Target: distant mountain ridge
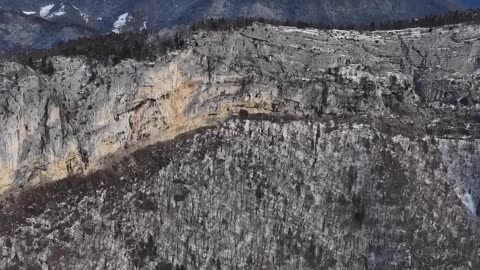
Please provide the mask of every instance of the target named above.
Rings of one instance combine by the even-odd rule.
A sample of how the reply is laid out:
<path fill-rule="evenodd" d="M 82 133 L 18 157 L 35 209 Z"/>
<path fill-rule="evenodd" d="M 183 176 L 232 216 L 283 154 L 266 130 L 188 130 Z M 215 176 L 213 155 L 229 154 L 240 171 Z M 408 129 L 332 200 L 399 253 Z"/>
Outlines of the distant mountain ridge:
<path fill-rule="evenodd" d="M 331 0 L 302 0 L 298 1 L 284 0 L 173 0 L 69 0 L 3 0 L 0 6 L 0 10 L 9 10 L 10 18 L 3 21 L 0 25 L 0 52 L 13 47 L 24 47 L 43 48 L 62 40 L 67 40 L 78 36 L 96 34 L 103 34 L 112 32 L 137 31 L 145 29 L 156 30 L 181 24 L 186 24 L 206 18 L 230 18 L 242 16 L 272 18 L 280 20 L 302 21 L 335 25 L 344 24 L 367 24 L 373 21 L 379 21 L 405 19 L 444 13 L 451 10 L 475 7 L 480 7 L 480 2 L 469 0 L 348 0 L 343 1 Z M 19 39 L 7 35 L 13 28 L 23 34 L 23 38 Z M 58 23 L 54 25 L 36 20 L 31 21 L 25 17 L 40 18 L 47 21 Z"/>
<path fill-rule="evenodd" d="M 469 8 L 476 8 L 480 7 L 480 2 L 477 0 L 463 0 L 462 3 L 464 7 Z"/>
<path fill-rule="evenodd" d="M 50 47 L 60 42 L 63 42 L 81 37 L 90 36 L 96 34 L 95 30 L 89 28 L 83 25 L 74 24 L 73 22 L 66 22 L 64 23 L 54 22 L 37 17 L 30 16 L 21 13 L 10 11 L 4 11 L 0 10 L 0 53 L 14 49 L 17 50 L 24 48 L 29 49 L 37 49 Z"/>
<path fill-rule="evenodd" d="M 102 1 L 92 0 L 72 0 L 68 1 L 60 0 L 5 0 L 4 4 L 0 4 L 0 9 L 22 11 L 33 16 L 38 16 L 54 21 L 72 21 L 90 26 L 101 31 L 112 31 L 116 23 L 122 15 L 126 16 L 126 28 L 140 28 L 144 27 L 159 28 L 190 22 L 208 17 L 222 17 L 255 16 L 273 18 L 284 20 L 296 20 L 336 24 L 365 23 L 372 21 L 407 18 L 441 13 L 450 10 L 480 6 L 479 1 L 465 0 L 405 0 L 401 1 L 391 0 L 348 0 L 344 1 L 328 0 L 317 1 L 309 0 L 294 1 L 286 0 L 279 1 L 269 0 L 159 0 L 106 0 Z"/>

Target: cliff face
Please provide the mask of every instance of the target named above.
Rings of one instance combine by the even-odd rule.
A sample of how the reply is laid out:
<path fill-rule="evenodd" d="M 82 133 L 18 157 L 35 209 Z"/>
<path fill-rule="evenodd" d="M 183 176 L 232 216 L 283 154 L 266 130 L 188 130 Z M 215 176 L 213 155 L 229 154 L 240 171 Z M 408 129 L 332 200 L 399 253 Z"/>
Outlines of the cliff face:
<path fill-rule="evenodd" d="M 329 269 L 477 269 L 480 265 L 478 217 L 480 213 L 479 154 L 479 27 L 462 25 L 432 29 L 368 32 L 304 30 L 258 24 L 242 30 L 225 32 L 200 32 L 189 40 L 187 48 L 151 62 L 124 61 L 115 66 L 105 66 L 85 58 L 54 57 L 55 74 L 46 76 L 14 63 L 2 64 L 0 111 L 0 181 L 5 199 L 1 210 L 0 243 L 2 247 L 1 268 L 106 269 L 171 269 L 176 265 L 190 269 L 234 268 Z"/>

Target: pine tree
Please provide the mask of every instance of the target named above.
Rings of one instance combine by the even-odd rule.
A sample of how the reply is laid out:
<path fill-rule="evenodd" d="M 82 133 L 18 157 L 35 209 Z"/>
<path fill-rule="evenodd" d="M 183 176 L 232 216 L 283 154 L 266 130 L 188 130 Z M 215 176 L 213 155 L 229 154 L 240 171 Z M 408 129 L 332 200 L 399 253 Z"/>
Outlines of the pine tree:
<path fill-rule="evenodd" d="M 45 59 L 45 63 L 44 64 L 44 59 L 42 59 L 41 70 L 42 73 L 48 75 L 53 75 L 53 74 L 55 70 L 52 62 L 50 59 L 47 64 Z"/>
<path fill-rule="evenodd" d="M 34 65 L 32 57 L 29 57 L 27 65 L 32 68 L 34 67 Z"/>

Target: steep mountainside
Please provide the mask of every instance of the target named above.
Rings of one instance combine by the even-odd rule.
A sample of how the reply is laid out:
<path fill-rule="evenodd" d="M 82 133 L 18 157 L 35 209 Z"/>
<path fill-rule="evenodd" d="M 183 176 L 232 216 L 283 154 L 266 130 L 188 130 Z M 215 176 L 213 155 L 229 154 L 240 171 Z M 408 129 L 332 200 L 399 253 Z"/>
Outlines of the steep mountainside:
<path fill-rule="evenodd" d="M 0 65 L 0 186 L 4 194 L 0 209 L 0 269 L 392 269 L 480 269 L 480 172 L 477 165 L 480 160 L 480 26 L 460 25 L 428 29 L 366 32 L 302 29 L 256 24 L 245 29 L 219 32 L 198 32 L 188 40 L 185 49 L 169 53 L 152 62 L 126 60 L 112 67 L 84 57 L 53 57 L 54 74 L 46 75 L 16 63 L 5 63 Z"/>
<path fill-rule="evenodd" d="M 301 21 L 336 25 L 343 24 L 369 24 L 373 21 L 379 21 L 414 18 L 427 15 L 444 13 L 450 10 L 471 7 L 480 7 L 480 4 L 461 0 L 405 0 L 401 1 L 393 0 L 346 0 L 342 1 L 332 0 L 313 1 L 309 0 L 298 1 L 286 0 L 281 1 L 273 0 L 193 0 L 85 0 L 3 0 L 0 4 L 0 10 L 12 10 L 33 17 L 38 17 L 57 23 L 62 26 L 69 26 L 73 25 L 90 29 L 102 34 L 111 32 L 134 31 L 145 29 L 156 30 L 181 24 L 188 24 L 205 18 L 214 17 L 232 18 L 242 16 L 272 18 L 280 20 Z M 18 40 L 9 40 L 0 31 L 0 38 L 9 41 L 8 47 L 24 46 L 37 48 L 46 47 L 58 38 L 53 38 L 59 31 L 45 25 L 41 31 L 50 33 L 41 33 L 37 35 L 30 30 L 39 24 L 27 25 L 22 17 L 8 19 L 8 24 L 31 34 L 25 43 Z M 44 37 L 39 43 L 29 41 L 38 37 Z"/>

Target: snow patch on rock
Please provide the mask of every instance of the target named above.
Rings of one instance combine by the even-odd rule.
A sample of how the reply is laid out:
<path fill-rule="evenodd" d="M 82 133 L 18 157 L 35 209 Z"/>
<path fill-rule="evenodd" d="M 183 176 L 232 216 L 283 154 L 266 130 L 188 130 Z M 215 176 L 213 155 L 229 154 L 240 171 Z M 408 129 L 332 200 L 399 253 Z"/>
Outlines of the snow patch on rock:
<path fill-rule="evenodd" d="M 462 200 L 462 202 L 467 208 L 471 213 L 475 215 L 476 213 L 476 205 L 473 198 L 472 194 L 470 192 L 466 192 L 463 197 Z"/>
<path fill-rule="evenodd" d="M 145 21 L 144 20 L 143 25 L 140 29 L 140 31 L 145 30 L 147 30 L 147 21 Z"/>
<path fill-rule="evenodd" d="M 117 20 L 114 22 L 113 27 L 114 29 L 111 31 L 115 33 L 120 33 L 121 29 L 122 28 L 126 25 L 129 13 L 128 12 L 123 14 L 119 16 L 118 16 Z"/>
<path fill-rule="evenodd" d="M 40 17 L 45 18 L 48 16 L 55 5 L 56 4 L 50 4 L 41 8 L 39 13 Z"/>
<path fill-rule="evenodd" d="M 48 18 L 50 18 L 62 16 L 66 15 L 65 8 L 66 7 L 62 4 L 60 8 L 54 12 L 49 15 L 48 14 Z"/>
<path fill-rule="evenodd" d="M 476 215 L 476 204 L 473 196 L 470 190 L 462 192 L 463 189 L 460 187 L 456 187 L 455 190 L 455 192 L 457 196 L 461 201 L 464 206 L 468 209 L 471 214 Z"/>
<path fill-rule="evenodd" d="M 81 11 L 79 8 L 74 5 L 72 5 L 73 8 L 79 12 L 81 17 L 85 20 L 85 21 L 87 24 L 89 20 L 89 16 Z"/>
<path fill-rule="evenodd" d="M 287 33 L 300 33 L 317 36 L 319 35 L 319 30 L 317 29 L 301 29 L 293 27 L 289 27 L 283 26 L 285 27 L 281 27 L 282 30 Z"/>
<path fill-rule="evenodd" d="M 24 11 L 22 12 L 26 15 L 33 15 L 37 13 L 34 11 Z"/>

